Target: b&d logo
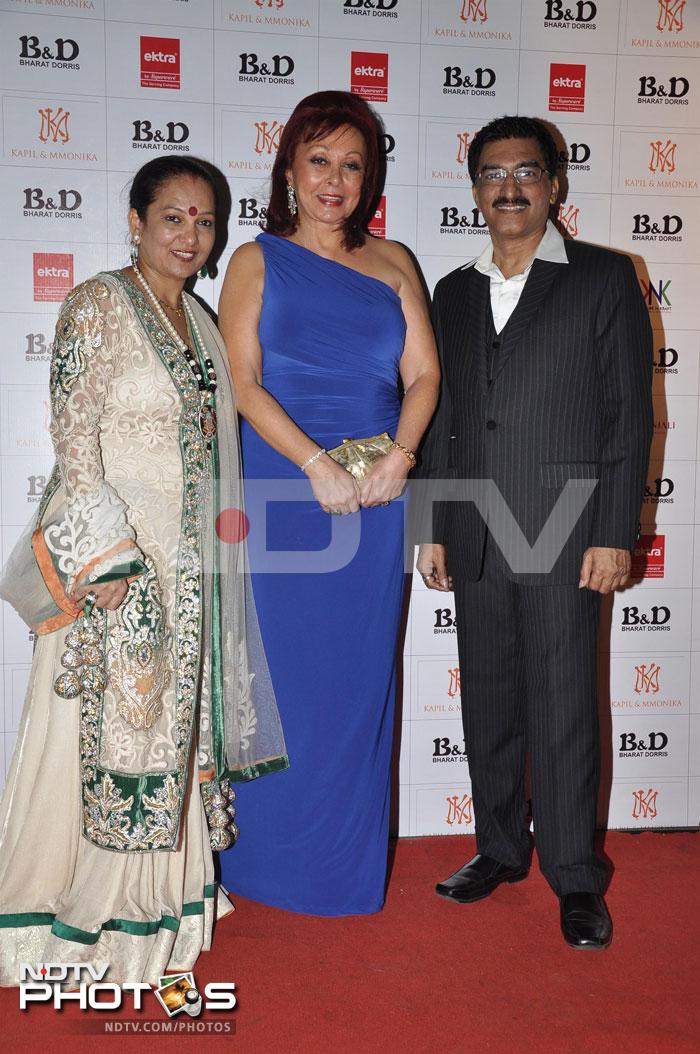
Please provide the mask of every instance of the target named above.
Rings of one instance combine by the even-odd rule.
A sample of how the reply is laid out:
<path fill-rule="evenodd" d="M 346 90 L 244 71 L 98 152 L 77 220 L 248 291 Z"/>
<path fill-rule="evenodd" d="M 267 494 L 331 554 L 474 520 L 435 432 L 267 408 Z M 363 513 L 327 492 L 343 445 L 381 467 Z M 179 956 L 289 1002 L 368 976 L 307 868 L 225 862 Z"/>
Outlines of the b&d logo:
<path fill-rule="evenodd" d="M 677 375 L 679 371 L 677 365 L 679 358 L 679 353 L 675 348 L 669 347 L 662 347 L 655 350 L 654 355 L 654 373 L 661 374 Z"/>
<path fill-rule="evenodd" d="M 23 216 L 28 217 L 47 217 L 55 219 L 82 219 L 82 214 L 79 210 L 82 203 L 82 196 L 76 189 L 62 189 L 52 194 L 46 193 L 43 188 L 33 187 L 23 188 L 24 199 L 23 206 Z"/>
<path fill-rule="evenodd" d="M 295 82 L 292 74 L 296 65 L 290 55 L 275 54 L 269 60 L 261 60 L 255 52 L 239 54 L 240 63 L 238 73 L 238 82 L 245 83 L 276 84 L 282 83 L 291 85 Z"/>
<path fill-rule="evenodd" d="M 497 79 L 495 71 L 488 67 L 478 67 L 472 72 L 457 65 L 443 67 L 444 77 L 442 89 L 444 95 L 455 95 L 476 97 L 481 96 L 495 97 L 496 93 L 494 87 Z"/>
<path fill-rule="evenodd" d="M 622 622 L 621 627 L 622 631 L 670 631 L 671 610 L 666 606 L 660 605 L 653 605 L 648 612 L 640 610 L 639 606 L 626 606 L 622 608 Z"/>
<path fill-rule="evenodd" d="M 350 77 L 350 89 L 352 93 L 357 94 L 369 102 L 388 102 L 388 53 L 374 53 L 358 51 L 352 51 L 350 59 L 351 66 Z"/>
<path fill-rule="evenodd" d="M 673 76 L 669 78 L 668 82 L 659 82 L 656 77 L 648 75 L 639 77 L 640 87 L 638 93 L 638 104 L 667 105 L 690 105 L 687 96 L 690 88 L 690 84 L 687 78 Z"/>
<path fill-rule="evenodd" d="M 448 608 L 439 608 L 434 611 L 435 618 L 434 625 L 434 635 L 448 633 L 452 634 L 456 633 L 456 618 L 453 614 L 452 610 Z"/>
<path fill-rule="evenodd" d="M 343 0 L 343 11 L 344 15 L 351 15 L 369 17 L 399 18 L 396 9 L 400 0 Z"/>
<path fill-rule="evenodd" d="M 654 479 L 646 482 L 645 489 L 644 503 L 649 505 L 668 504 L 673 504 L 675 500 L 672 496 L 675 489 L 674 481 L 670 478 L 666 477 L 658 477 Z"/>
<path fill-rule="evenodd" d="M 141 87 L 180 90 L 180 38 L 140 36 L 140 81 Z"/>
<path fill-rule="evenodd" d="M 637 579 L 660 579 L 664 577 L 665 555 L 665 535 L 646 535 L 642 534 L 637 542 L 632 555 L 631 577 Z"/>
<path fill-rule="evenodd" d="M 245 197 L 238 200 L 239 209 L 238 214 L 238 220 L 239 226 L 252 226 L 259 227 L 261 223 L 266 217 L 266 208 L 259 205 L 257 199 L 250 197 Z"/>
<path fill-rule="evenodd" d="M 462 762 L 467 760 L 466 749 L 466 742 L 463 740 L 458 743 L 453 744 L 449 737 L 438 737 L 433 740 L 433 752 L 432 757 L 433 763 L 441 763 Z"/>
<path fill-rule="evenodd" d="M 33 298 L 35 302 L 61 302 L 71 290 L 74 284 L 74 278 L 73 255 L 61 253 L 33 253 L 33 286 L 34 294 Z"/>
<path fill-rule="evenodd" d="M 38 503 L 41 499 L 45 490 L 47 482 L 47 477 L 43 475 L 36 475 L 27 477 L 27 503 Z"/>
<path fill-rule="evenodd" d="M 569 6 L 565 5 L 564 0 L 545 0 L 544 24 L 545 28 L 578 29 L 596 29 L 595 19 L 597 14 L 597 5 L 591 0 L 578 0 Z"/>
<path fill-rule="evenodd" d="M 477 206 L 463 214 L 457 206 L 444 206 L 441 210 L 440 234 L 454 234 L 461 235 L 478 234 L 485 230 L 487 225 L 484 219 L 481 223 L 482 216 Z"/>
<path fill-rule="evenodd" d="M 680 232 L 683 227 L 683 220 L 676 214 L 666 214 L 656 221 L 648 214 L 635 214 L 633 218 L 634 222 L 632 233 L 632 240 L 638 241 L 665 242 L 669 241 L 682 242 L 683 238 Z"/>
<path fill-rule="evenodd" d="M 189 126 L 181 121 L 170 121 L 165 123 L 163 128 L 155 128 L 150 120 L 133 120 L 132 149 L 159 150 L 166 146 L 171 151 L 189 152 L 190 148 L 187 144 L 190 134 Z"/>
<path fill-rule="evenodd" d="M 588 144 L 584 143 L 570 143 L 567 151 L 560 151 L 559 156 L 559 168 L 565 171 L 590 171 L 591 165 L 588 163 L 591 156 L 591 150 Z"/>
<path fill-rule="evenodd" d="M 19 37 L 20 48 L 19 57 L 19 65 L 38 68 L 57 68 L 79 70 L 81 65 L 76 61 L 80 51 L 77 41 L 71 38 L 58 38 L 49 45 L 43 45 L 37 35 L 24 35 Z"/>
<path fill-rule="evenodd" d="M 586 66 L 581 64 L 550 63 L 549 101 L 549 111 L 584 112 L 585 106 L 585 92 Z"/>
<path fill-rule="evenodd" d="M 46 362 L 50 360 L 51 352 L 51 348 L 44 333 L 29 333 L 25 335 L 25 342 L 24 354 L 26 362 Z"/>
<path fill-rule="evenodd" d="M 386 238 L 387 213 L 386 196 L 382 195 L 377 204 L 373 215 L 368 224 L 367 230 L 374 236 L 382 239 Z"/>
<path fill-rule="evenodd" d="M 668 756 L 667 746 L 669 741 L 667 733 L 652 731 L 643 738 L 639 737 L 636 732 L 627 732 L 619 735 L 619 757 L 623 759 L 664 757 Z"/>

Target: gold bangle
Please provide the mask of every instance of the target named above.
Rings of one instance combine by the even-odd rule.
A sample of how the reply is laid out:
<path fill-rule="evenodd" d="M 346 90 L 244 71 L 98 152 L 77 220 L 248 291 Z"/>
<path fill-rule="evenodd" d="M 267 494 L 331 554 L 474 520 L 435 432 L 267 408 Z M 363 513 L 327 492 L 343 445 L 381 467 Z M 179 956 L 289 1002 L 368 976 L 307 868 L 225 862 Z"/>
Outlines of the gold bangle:
<path fill-rule="evenodd" d="M 393 440 L 391 447 L 397 449 L 409 460 L 411 467 L 415 467 L 416 463 L 416 457 L 415 453 L 406 447 Z"/>

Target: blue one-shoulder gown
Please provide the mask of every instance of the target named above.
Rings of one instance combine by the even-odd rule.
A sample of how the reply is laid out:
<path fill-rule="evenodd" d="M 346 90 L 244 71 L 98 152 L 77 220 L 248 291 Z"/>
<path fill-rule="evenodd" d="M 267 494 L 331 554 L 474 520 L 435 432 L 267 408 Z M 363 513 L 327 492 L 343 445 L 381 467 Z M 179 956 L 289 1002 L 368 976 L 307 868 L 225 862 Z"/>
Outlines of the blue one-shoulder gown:
<path fill-rule="evenodd" d="M 361 529 L 359 547 L 348 565 L 332 572 L 260 573 L 265 559 L 252 545 L 253 591 L 286 739 L 291 768 L 261 781 L 236 785 L 239 840 L 221 859 L 223 885 L 235 893 L 297 912 L 327 916 L 373 913 L 382 907 L 386 875 L 389 808 L 389 783 L 395 679 L 395 654 L 403 581 L 403 501 L 361 511 L 350 517 L 330 517 L 313 499 L 309 488 L 309 501 L 269 504 L 265 529 L 268 550 L 319 551 L 329 547 L 332 526 L 355 517 Z M 259 332 L 263 364 L 263 384 L 298 425 L 321 446 L 332 449 L 346 437 L 365 437 L 386 431 L 394 436 L 399 414 L 398 370 L 406 328 L 399 297 L 388 285 L 277 236 L 262 234 L 257 239 L 264 253 L 264 290 Z M 250 489 L 254 479 L 305 480 L 298 467 L 276 452 L 244 422 L 242 436 L 244 472 Z M 252 514 L 251 535 L 261 527 Z"/>

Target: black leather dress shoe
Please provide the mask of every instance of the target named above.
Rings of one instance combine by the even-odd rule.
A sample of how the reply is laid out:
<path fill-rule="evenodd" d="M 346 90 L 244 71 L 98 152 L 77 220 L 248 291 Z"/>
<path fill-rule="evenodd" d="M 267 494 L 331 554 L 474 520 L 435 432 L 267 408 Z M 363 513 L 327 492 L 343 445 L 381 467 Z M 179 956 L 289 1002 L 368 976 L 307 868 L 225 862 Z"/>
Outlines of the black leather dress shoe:
<path fill-rule="evenodd" d="M 565 894 L 560 897 L 560 916 L 562 933 L 568 945 L 579 949 L 602 950 L 612 942 L 612 921 L 602 896 L 587 892 Z"/>
<path fill-rule="evenodd" d="M 478 854 L 455 873 L 444 881 L 436 885 L 436 894 L 463 903 L 473 902 L 488 897 L 501 882 L 515 883 L 524 879 L 528 876 L 528 868 L 517 868 L 504 864 L 484 854 Z"/>

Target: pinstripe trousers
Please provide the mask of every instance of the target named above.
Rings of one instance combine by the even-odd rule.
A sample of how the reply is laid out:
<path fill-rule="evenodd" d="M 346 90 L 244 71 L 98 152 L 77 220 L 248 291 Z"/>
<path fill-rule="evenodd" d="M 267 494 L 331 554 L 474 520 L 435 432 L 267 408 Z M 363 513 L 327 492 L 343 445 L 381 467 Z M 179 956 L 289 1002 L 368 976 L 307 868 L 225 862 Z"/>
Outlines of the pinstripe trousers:
<path fill-rule="evenodd" d="M 481 577 L 478 581 L 458 580 L 454 583 L 462 693 L 462 715 L 472 788 L 478 851 L 511 866 L 528 866 L 529 848 L 525 816 L 525 761 L 529 755 L 535 840 L 541 871 L 557 894 L 604 891 L 607 869 L 593 849 L 599 770 L 599 733 L 596 699 L 596 641 L 601 595 L 574 585 L 521 585 L 508 577 L 500 552 L 489 538 Z"/>

